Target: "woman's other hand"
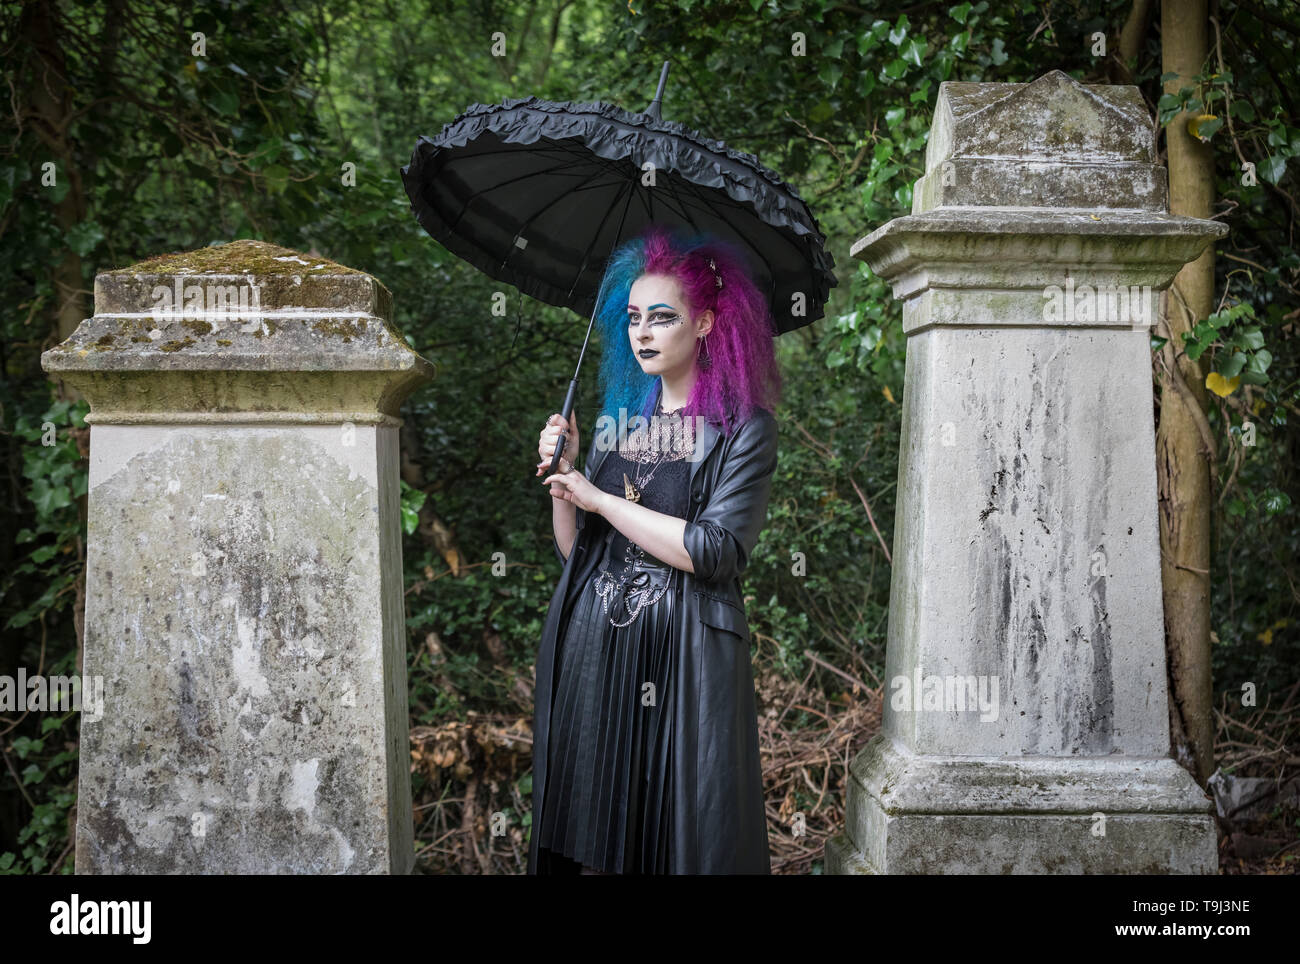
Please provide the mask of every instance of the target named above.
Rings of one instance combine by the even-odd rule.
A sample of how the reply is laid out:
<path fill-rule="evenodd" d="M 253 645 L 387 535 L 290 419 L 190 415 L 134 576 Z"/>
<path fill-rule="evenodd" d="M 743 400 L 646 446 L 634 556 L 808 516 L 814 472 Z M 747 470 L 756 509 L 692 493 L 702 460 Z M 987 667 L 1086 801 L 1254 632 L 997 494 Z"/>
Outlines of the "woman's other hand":
<path fill-rule="evenodd" d="M 574 463 L 580 450 L 579 432 L 577 427 L 578 419 L 575 405 L 571 420 L 566 420 L 558 413 L 552 415 L 540 435 L 538 452 L 540 459 L 536 474 L 541 475 L 548 470 L 562 431 L 568 430 L 569 433 L 562 458 L 567 459 L 570 465 Z"/>
<path fill-rule="evenodd" d="M 562 499 L 571 503 L 589 513 L 599 513 L 601 500 L 608 495 L 597 487 L 581 473 L 576 471 L 567 460 L 562 458 L 560 465 L 561 471 L 542 480 L 544 484 L 551 484 L 551 494 L 553 498 Z"/>

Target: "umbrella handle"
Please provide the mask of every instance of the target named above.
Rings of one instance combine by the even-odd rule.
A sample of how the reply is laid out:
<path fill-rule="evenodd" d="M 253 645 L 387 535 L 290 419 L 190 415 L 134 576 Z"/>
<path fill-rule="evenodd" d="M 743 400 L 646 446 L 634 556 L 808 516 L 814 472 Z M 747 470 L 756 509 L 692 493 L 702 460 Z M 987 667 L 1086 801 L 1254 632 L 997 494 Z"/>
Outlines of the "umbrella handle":
<path fill-rule="evenodd" d="M 578 387 L 578 381 L 576 377 L 571 380 L 561 413 L 562 417 L 567 421 L 571 415 L 575 401 Z M 558 467 L 564 451 L 567 445 L 567 430 L 560 434 L 550 468 L 549 474 L 554 474 L 558 472 Z"/>

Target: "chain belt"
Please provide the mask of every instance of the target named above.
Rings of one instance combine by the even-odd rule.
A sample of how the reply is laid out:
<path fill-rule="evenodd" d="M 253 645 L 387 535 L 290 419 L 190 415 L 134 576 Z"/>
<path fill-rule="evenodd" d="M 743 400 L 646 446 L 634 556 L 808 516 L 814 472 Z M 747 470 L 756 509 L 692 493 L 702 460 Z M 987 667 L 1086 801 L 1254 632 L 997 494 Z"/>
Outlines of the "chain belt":
<path fill-rule="evenodd" d="M 621 574 L 616 577 L 603 568 L 597 578 L 596 591 L 601 597 L 604 610 L 613 625 L 620 628 L 630 625 L 645 608 L 658 602 L 670 587 L 673 568 L 647 555 L 639 546 L 629 542 L 624 554 L 625 565 Z"/>

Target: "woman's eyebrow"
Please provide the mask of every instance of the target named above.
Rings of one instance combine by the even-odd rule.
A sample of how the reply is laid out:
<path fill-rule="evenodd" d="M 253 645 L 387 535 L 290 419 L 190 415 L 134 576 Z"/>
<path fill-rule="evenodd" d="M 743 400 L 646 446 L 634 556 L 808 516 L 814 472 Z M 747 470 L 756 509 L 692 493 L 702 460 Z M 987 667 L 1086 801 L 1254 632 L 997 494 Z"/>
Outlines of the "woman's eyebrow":
<path fill-rule="evenodd" d="M 651 305 L 648 310 L 653 310 L 657 308 L 667 308 L 671 310 L 674 310 L 671 305 L 660 303 L 659 304 Z M 637 311 L 641 310 L 637 306 L 629 304 L 628 309 L 630 311 Z"/>

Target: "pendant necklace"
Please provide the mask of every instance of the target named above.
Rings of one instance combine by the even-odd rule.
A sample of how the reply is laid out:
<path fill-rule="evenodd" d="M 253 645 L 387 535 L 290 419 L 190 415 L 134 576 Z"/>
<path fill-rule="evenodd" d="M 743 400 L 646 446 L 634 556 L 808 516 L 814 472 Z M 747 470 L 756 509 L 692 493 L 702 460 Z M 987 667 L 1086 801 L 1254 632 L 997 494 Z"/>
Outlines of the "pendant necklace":
<path fill-rule="evenodd" d="M 665 413 L 662 409 L 662 401 L 656 404 L 654 416 L 656 422 L 661 418 L 670 418 L 673 431 L 671 444 L 663 446 L 658 458 L 654 460 L 648 473 L 643 475 L 637 470 L 635 482 L 629 480 L 627 473 L 623 473 L 625 499 L 631 502 L 639 504 L 646 487 L 659 467 L 666 461 L 678 457 L 677 451 L 681 425 L 677 415 L 681 410 L 680 408 Z M 626 460 L 640 462 L 639 453 L 632 452 L 633 457 Z M 656 433 L 660 438 L 662 442 L 662 433 Z"/>

